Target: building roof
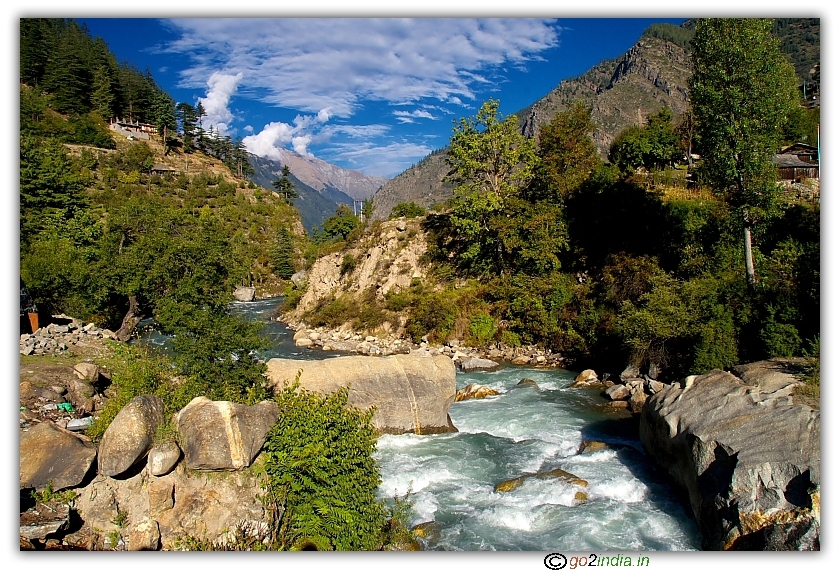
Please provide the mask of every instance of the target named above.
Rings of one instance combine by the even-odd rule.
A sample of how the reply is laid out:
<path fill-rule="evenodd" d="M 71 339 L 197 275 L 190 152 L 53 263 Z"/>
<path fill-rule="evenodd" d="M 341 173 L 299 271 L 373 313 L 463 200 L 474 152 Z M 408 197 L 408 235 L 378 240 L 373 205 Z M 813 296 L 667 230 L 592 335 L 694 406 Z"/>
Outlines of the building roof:
<path fill-rule="evenodd" d="M 773 159 L 773 162 L 780 168 L 817 168 L 816 164 L 805 162 L 801 160 L 795 154 L 776 154 Z"/>

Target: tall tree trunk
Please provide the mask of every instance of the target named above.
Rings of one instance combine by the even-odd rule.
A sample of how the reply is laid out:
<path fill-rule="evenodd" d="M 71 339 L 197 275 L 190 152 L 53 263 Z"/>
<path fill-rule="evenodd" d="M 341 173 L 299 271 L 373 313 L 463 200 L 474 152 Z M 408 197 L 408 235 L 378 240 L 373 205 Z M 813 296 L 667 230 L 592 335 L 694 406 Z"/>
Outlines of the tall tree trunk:
<path fill-rule="evenodd" d="M 142 311 L 135 296 L 129 296 L 129 308 L 123 320 L 120 328 L 116 333 L 116 339 L 122 342 L 128 341 L 137 325 L 142 319 Z"/>
<path fill-rule="evenodd" d="M 746 270 L 747 282 L 750 289 L 754 291 L 756 284 L 756 279 L 752 253 L 751 232 L 749 225 L 745 225 L 744 230 L 745 265 Z"/>

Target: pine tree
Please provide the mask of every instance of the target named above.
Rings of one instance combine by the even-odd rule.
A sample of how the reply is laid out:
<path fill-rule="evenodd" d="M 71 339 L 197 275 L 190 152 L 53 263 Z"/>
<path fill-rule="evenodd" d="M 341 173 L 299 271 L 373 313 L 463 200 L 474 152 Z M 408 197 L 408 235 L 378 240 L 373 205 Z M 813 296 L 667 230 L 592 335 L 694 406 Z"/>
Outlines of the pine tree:
<path fill-rule="evenodd" d="M 272 182 L 272 185 L 286 202 L 291 205 L 294 199 L 299 197 L 294 185 L 289 177 L 291 173 L 288 165 L 284 165 L 282 171 L 282 176 Z"/>

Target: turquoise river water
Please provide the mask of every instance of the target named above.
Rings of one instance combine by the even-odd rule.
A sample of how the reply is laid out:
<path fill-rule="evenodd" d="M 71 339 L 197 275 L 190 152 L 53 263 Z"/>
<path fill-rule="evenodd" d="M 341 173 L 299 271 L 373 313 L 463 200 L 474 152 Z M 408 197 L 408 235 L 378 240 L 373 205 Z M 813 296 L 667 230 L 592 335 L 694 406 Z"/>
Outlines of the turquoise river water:
<path fill-rule="evenodd" d="M 457 389 L 473 382 L 489 386 L 502 393 L 497 397 L 453 403 L 449 412 L 458 433 L 422 436 L 412 434 L 381 436 L 375 455 L 381 471 L 380 497 L 409 496 L 413 504 L 411 524 L 434 521 L 423 540 L 426 549 L 451 550 L 533 550 L 580 551 L 699 550 L 700 535 L 689 513 L 650 464 L 641 449 L 636 424 L 626 413 L 607 412 L 600 406 L 604 401 L 595 389 L 568 389 L 577 372 L 563 370 L 506 366 L 493 372 L 457 373 Z M 338 353 L 296 348 L 292 341 L 292 333 L 281 323 L 268 320 L 279 300 L 267 300 L 250 303 L 233 303 L 232 310 L 247 317 L 267 322 L 266 332 L 274 346 L 265 357 L 313 359 L 336 357 Z M 559 467 L 588 481 L 588 500 L 580 505 L 574 494 L 582 488 L 556 479 L 527 479 L 522 486 L 506 493 L 494 492 L 495 485 L 504 480 Z M 597 440 L 615 444 L 612 449 L 581 455 L 576 454 L 583 440 Z M 522 378 L 533 379 L 539 387 L 514 387 Z M 153 334 L 145 339 L 159 345 L 165 339 Z"/>

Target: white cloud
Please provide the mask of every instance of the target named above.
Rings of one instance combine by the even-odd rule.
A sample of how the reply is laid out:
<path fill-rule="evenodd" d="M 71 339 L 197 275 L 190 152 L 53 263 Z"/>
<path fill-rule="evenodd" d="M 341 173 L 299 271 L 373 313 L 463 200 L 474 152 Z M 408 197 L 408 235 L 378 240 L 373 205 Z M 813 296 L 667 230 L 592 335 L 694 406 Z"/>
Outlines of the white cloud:
<path fill-rule="evenodd" d="M 254 130 L 253 126 L 249 124 L 250 125 L 246 125 L 243 130 L 249 133 L 253 133 L 254 131 Z"/>
<path fill-rule="evenodd" d="M 331 147 L 328 159 L 332 161 L 339 161 L 349 163 L 351 168 L 356 169 L 371 175 L 392 177 L 406 169 L 430 153 L 434 148 L 426 145 L 407 142 L 395 142 L 385 145 L 379 145 L 372 143 L 346 143 L 336 144 Z"/>
<path fill-rule="evenodd" d="M 294 151 L 302 155 L 314 156 L 308 151 L 308 146 L 317 135 L 322 140 L 326 140 L 330 137 L 321 135 L 324 130 L 322 124 L 330 118 L 330 110 L 326 108 L 321 110 L 315 115 L 297 115 L 290 124 L 282 122 L 272 122 L 265 126 L 260 133 L 247 136 L 243 138 L 243 143 L 248 151 L 259 156 L 275 159 L 279 159 L 280 155 L 279 149 L 291 144 Z"/>
<path fill-rule="evenodd" d="M 444 18 L 398 19 L 326 18 L 236 19 L 176 19 L 169 21 L 182 35 L 166 49 L 190 56 L 195 65 L 182 72 L 182 86 L 195 88 L 216 70 L 223 69 L 228 74 L 243 73 L 242 85 L 250 93 L 259 93 L 263 102 L 311 113 L 349 117 L 363 101 L 370 100 L 401 104 L 428 99 L 458 104 L 464 99 L 474 99 L 476 86 L 488 81 L 485 74 L 504 64 L 516 65 L 539 58 L 539 52 L 557 44 L 558 31 L 550 21 L 537 19 L 466 19 Z"/>
<path fill-rule="evenodd" d="M 207 88 L 207 96 L 199 99 L 205 110 L 207 129 L 211 124 L 220 135 L 229 134 L 230 124 L 234 117 L 228 107 L 231 97 L 237 90 L 239 84 L 243 77 L 243 73 L 232 74 L 219 72 L 213 72 L 206 82 Z"/>

